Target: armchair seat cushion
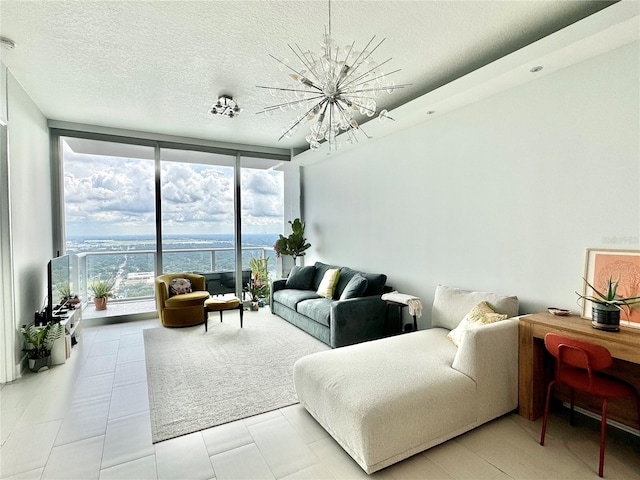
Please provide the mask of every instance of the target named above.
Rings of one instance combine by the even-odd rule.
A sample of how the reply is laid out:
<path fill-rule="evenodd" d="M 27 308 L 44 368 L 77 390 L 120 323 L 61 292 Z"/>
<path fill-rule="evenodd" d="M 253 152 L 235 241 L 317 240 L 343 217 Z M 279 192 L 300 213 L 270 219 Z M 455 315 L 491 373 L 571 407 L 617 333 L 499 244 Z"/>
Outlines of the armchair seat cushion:
<path fill-rule="evenodd" d="M 206 291 L 197 291 L 189 293 L 176 295 L 169 298 L 165 301 L 165 307 L 183 307 L 192 306 L 203 305 L 203 300 L 209 299 L 209 293 Z"/>

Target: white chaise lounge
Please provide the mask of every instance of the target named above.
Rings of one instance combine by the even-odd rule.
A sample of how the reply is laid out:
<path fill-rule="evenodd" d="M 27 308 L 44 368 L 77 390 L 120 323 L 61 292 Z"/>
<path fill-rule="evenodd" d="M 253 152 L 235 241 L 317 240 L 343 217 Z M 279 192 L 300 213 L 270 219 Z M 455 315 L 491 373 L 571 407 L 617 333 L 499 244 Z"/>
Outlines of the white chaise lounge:
<path fill-rule="evenodd" d="M 318 353 L 300 359 L 294 366 L 294 382 L 299 401 L 367 473 L 372 473 L 461 434 L 517 408 L 518 366 L 518 318 L 518 297 L 504 297 L 484 292 L 472 292 L 438 285 L 432 311 L 433 328 Z M 509 319 L 467 330 L 458 348 L 446 335 L 481 301 L 486 301 L 496 311 L 507 315 Z"/>

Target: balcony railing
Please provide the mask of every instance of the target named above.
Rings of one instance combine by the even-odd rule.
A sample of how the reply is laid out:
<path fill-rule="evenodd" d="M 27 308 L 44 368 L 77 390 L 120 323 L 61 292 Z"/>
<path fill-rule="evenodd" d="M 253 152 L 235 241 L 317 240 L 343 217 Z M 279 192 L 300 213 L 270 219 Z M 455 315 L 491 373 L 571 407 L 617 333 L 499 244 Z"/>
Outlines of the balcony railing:
<path fill-rule="evenodd" d="M 73 271 L 78 273 L 72 275 L 79 297 L 85 302 L 93 301 L 88 288 L 91 282 L 98 277 L 102 279 L 113 278 L 115 282 L 113 301 L 127 301 L 154 298 L 154 279 L 159 273 L 155 272 L 156 250 L 111 250 L 97 252 L 84 252 L 76 254 L 73 258 Z M 211 272 L 235 270 L 235 248 L 220 248 L 186 249 L 167 249 L 162 252 L 163 272 Z M 251 247 L 242 247 L 242 270 L 250 269 L 249 262 L 251 258 L 269 258 L 269 275 L 275 279 L 276 269 L 275 253 L 272 246 Z"/>

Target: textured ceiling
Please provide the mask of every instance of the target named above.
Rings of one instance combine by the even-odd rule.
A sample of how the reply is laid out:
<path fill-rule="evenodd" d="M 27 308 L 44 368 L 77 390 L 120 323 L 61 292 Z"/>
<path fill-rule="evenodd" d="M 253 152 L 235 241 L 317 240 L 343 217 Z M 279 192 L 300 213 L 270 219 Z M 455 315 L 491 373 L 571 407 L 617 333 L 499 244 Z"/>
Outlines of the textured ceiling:
<path fill-rule="evenodd" d="M 287 44 L 297 44 L 317 52 L 328 18 L 328 1 L 92 1 L 22 1 L 0 0 L 0 33 L 19 44 L 14 50 L 0 49 L 1 59 L 48 119 L 227 142 L 285 148 L 298 148 L 306 146 L 302 129 L 294 138 L 278 141 L 281 131 L 297 113 L 277 111 L 271 119 L 256 113 L 277 101 L 266 90 L 256 89 L 256 85 L 285 85 L 291 81 L 269 55 L 293 57 Z M 376 53 L 377 62 L 392 58 L 383 70 L 402 70 L 393 76 L 396 83 L 411 83 L 410 87 L 379 98 L 378 106 L 390 110 L 610 5 L 608 1 L 430 1 L 333 0 L 331 22 L 333 35 L 339 44 L 363 48 L 373 35 L 386 40 Z M 237 118 L 214 117 L 207 112 L 221 93 L 232 94 L 244 111 Z"/>

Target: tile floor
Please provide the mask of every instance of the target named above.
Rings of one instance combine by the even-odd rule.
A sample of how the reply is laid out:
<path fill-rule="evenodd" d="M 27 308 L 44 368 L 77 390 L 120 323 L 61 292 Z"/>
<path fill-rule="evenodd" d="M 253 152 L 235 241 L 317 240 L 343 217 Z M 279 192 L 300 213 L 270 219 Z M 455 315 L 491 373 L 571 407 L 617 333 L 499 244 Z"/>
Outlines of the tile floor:
<path fill-rule="evenodd" d="M 37 374 L 28 373 L 18 381 L 3 385 L 0 391 L 0 478 L 5 479 L 281 479 L 291 480 L 368 478 L 366 474 L 299 405 L 213 428 L 153 445 L 151 439 L 142 330 L 159 326 L 158 319 L 83 328 L 80 341 L 67 363 Z M 376 479 L 574 479 L 597 478 L 598 430 L 596 421 L 582 416 L 574 429 L 568 426 L 566 415 L 558 411 L 551 420 L 545 448 L 538 444 L 540 421 L 529 422 L 514 414 L 507 415 L 475 430 L 372 475 Z M 640 480 L 640 438 L 610 427 L 605 467 L 605 478 Z"/>

